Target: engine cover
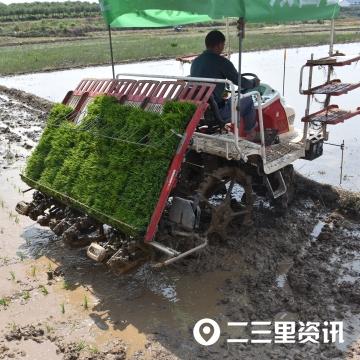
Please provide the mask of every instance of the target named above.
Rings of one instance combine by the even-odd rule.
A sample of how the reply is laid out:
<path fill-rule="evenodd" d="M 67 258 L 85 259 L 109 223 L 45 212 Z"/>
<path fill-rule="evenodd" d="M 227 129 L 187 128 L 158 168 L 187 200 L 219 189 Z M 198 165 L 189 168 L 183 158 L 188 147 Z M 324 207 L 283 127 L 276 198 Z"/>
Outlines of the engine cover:
<path fill-rule="evenodd" d="M 276 130 L 278 135 L 286 133 L 290 131 L 288 117 L 285 109 L 280 97 L 280 95 L 277 91 L 273 90 L 268 86 L 264 84 L 267 88 L 266 92 L 262 97 L 262 106 L 264 129 Z M 240 125 L 240 136 L 245 136 L 243 120 Z M 257 121 L 258 125 L 256 129 L 257 132 L 260 132 L 259 120 L 257 111 Z M 258 105 L 255 97 L 253 97 L 254 104 L 256 110 L 258 110 Z"/>

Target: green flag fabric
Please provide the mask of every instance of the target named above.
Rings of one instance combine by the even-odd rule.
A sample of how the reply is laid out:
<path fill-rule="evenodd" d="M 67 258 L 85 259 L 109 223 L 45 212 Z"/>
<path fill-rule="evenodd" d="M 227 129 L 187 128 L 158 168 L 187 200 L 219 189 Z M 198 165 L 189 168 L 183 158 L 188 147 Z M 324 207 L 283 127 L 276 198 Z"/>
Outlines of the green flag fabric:
<path fill-rule="evenodd" d="M 161 27 L 209 21 L 228 17 L 233 18 L 244 18 L 246 22 L 263 22 L 267 23 L 332 19 L 338 15 L 339 9 L 339 0 L 333 0 L 223 0 L 100 0 L 100 7 L 107 24 L 114 28 L 135 27 Z"/>

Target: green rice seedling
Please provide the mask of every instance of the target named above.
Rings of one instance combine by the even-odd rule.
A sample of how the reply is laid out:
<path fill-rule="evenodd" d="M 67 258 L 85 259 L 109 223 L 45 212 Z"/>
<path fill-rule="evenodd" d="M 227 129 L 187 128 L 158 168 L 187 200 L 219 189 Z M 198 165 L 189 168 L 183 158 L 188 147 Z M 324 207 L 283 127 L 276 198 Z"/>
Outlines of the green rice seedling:
<path fill-rule="evenodd" d="M 49 293 L 46 287 L 42 285 L 39 287 L 41 292 L 42 292 L 44 296 L 48 295 Z"/>
<path fill-rule="evenodd" d="M 99 353 L 99 349 L 94 345 L 90 345 L 89 344 L 88 349 L 90 353 L 95 355 Z"/>
<path fill-rule="evenodd" d="M 10 271 L 11 279 L 13 281 L 15 281 L 16 277 L 15 276 L 15 272 L 14 271 Z"/>
<path fill-rule="evenodd" d="M 35 180 L 37 180 L 40 178 L 41 174 L 45 168 L 45 160 L 51 148 L 51 142 L 54 135 L 56 135 L 56 127 L 62 123 L 65 120 L 72 110 L 71 108 L 60 104 L 54 106 L 51 111 L 48 118 L 47 125 L 39 142 L 38 145 L 28 160 L 25 172 L 26 176 Z"/>
<path fill-rule="evenodd" d="M 22 293 L 22 297 L 25 301 L 26 300 L 30 299 L 31 296 L 29 291 L 25 291 Z"/>
<path fill-rule="evenodd" d="M 63 303 L 60 304 L 61 313 L 64 314 L 65 314 L 65 304 Z"/>
<path fill-rule="evenodd" d="M 143 110 L 120 104 L 112 97 L 101 96 L 89 105 L 88 113 L 79 126 L 65 120 L 71 109 L 63 105 L 56 105 L 51 112 L 47 125 L 38 145 L 28 160 L 25 175 L 33 181 L 48 188 L 54 197 L 59 192 L 117 221 L 117 226 L 121 222 L 128 232 L 137 233 L 146 229 L 157 202 L 170 164 L 180 140 L 176 134 L 183 134 L 185 129 L 195 110 L 195 105 L 191 103 L 168 102 L 164 106 L 162 114 L 147 112 Z"/>
<path fill-rule="evenodd" d="M 37 269 L 35 265 L 32 265 L 31 270 L 31 275 L 32 277 L 36 277 Z"/>
<path fill-rule="evenodd" d="M 45 324 L 46 332 L 49 333 L 53 332 L 54 328 L 48 324 Z"/>
<path fill-rule="evenodd" d="M 6 298 L 0 298 L 0 306 L 2 306 L 6 308 L 9 304 L 9 300 Z"/>
<path fill-rule="evenodd" d="M 70 283 L 65 280 L 64 280 L 62 284 L 62 288 L 66 290 L 69 290 L 70 288 Z"/>
<path fill-rule="evenodd" d="M 89 306 L 88 301 L 88 299 L 86 295 L 84 295 L 83 304 L 84 309 L 87 310 L 88 310 Z"/>
<path fill-rule="evenodd" d="M 76 345 L 76 349 L 79 353 L 80 352 L 86 348 L 86 343 L 83 341 L 81 341 L 77 343 Z"/>

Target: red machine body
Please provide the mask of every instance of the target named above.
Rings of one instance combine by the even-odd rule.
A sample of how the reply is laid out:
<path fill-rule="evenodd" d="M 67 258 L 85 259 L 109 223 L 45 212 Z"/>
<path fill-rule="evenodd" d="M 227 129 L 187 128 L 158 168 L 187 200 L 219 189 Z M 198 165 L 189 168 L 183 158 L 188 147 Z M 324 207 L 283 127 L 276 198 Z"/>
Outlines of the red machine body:
<path fill-rule="evenodd" d="M 289 132 L 289 125 L 287 115 L 283 105 L 280 100 L 280 96 L 276 95 L 274 98 L 262 104 L 263 116 L 264 129 L 275 129 L 279 135 L 285 133 Z M 239 132 L 240 136 L 244 137 L 246 134 L 244 128 L 243 121 L 241 121 Z M 259 116 L 257 111 L 257 125 L 256 132 L 260 132 L 259 120 Z"/>

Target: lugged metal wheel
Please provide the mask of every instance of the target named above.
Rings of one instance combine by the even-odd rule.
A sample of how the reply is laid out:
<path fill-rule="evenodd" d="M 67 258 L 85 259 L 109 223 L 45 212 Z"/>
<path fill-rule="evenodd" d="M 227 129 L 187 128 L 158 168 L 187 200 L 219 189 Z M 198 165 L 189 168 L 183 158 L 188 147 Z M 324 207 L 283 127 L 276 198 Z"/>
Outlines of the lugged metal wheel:
<path fill-rule="evenodd" d="M 209 236 L 215 234 L 225 241 L 228 236 L 228 232 L 230 224 L 236 222 L 236 226 L 243 225 L 252 225 L 253 195 L 251 181 L 251 177 L 239 168 L 234 166 L 227 166 L 216 169 L 213 173 L 206 176 L 200 185 L 197 192 L 200 198 L 200 205 L 202 212 L 202 217 L 200 226 L 205 233 Z"/>

